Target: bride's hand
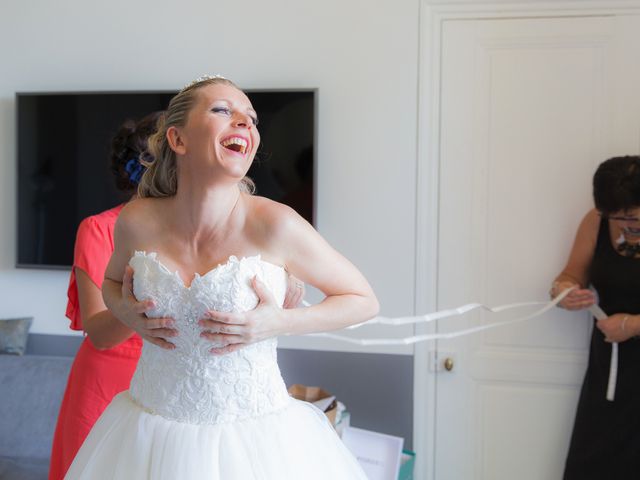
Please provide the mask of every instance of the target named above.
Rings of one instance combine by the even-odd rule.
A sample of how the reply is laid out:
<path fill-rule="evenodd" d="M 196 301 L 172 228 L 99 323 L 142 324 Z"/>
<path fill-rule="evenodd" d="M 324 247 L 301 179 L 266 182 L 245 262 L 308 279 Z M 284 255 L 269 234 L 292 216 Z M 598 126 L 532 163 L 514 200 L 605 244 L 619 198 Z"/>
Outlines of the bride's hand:
<path fill-rule="evenodd" d="M 152 310 L 155 306 L 152 300 L 137 301 L 133 293 L 133 269 L 128 265 L 125 270 L 122 285 L 122 297 L 117 309 L 117 318 L 128 327 L 136 332 L 144 339 L 149 342 L 166 349 L 172 349 L 176 347 L 166 339 L 177 335 L 177 331 L 173 328 L 174 320 L 170 318 L 149 318 L 144 315 L 147 311 Z"/>
<path fill-rule="evenodd" d="M 212 310 L 205 312 L 205 317 L 198 322 L 204 329 L 201 336 L 222 346 L 212 348 L 209 352 L 219 355 L 233 352 L 249 344 L 258 342 L 285 333 L 285 317 L 282 310 L 278 305 L 273 295 L 261 281 L 254 277 L 252 281 L 252 285 L 258 297 L 259 301 L 255 309 L 245 312 L 220 312 Z"/>

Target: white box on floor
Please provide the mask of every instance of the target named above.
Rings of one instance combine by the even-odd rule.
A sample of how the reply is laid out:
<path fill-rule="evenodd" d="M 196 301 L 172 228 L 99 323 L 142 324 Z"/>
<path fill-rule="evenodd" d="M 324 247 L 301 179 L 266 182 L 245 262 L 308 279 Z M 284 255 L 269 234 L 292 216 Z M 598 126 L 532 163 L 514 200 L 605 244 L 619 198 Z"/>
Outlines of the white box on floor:
<path fill-rule="evenodd" d="M 345 444 L 354 455 L 367 475 L 369 480 L 397 480 L 399 471 L 404 439 L 402 438 L 370 431 L 352 427 L 348 427 L 343 430 L 342 439 Z"/>

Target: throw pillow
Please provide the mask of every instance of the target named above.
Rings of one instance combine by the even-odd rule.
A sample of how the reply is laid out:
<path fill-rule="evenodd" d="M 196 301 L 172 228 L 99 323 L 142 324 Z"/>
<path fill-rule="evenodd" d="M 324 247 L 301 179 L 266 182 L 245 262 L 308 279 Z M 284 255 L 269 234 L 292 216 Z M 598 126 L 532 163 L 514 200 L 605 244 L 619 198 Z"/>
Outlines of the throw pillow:
<path fill-rule="evenodd" d="M 10 354 L 21 355 L 25 352 L 28 336 L 29 329 L 32 323 L 33 318 L 29 317 L 28 318 L 0 319 L 0 354 Z"/>

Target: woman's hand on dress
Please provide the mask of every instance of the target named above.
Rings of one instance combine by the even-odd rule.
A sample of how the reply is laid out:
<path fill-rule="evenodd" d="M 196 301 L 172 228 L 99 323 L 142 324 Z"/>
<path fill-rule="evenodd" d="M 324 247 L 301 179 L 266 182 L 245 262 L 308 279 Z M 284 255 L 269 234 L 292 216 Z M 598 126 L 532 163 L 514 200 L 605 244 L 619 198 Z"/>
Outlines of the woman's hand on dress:
<path fill-rule="evenodd" d="M 551 290 L 551 297 L 554 298 L 566 290 L 572 288 L 574 289 L 557 305 L 568 310 L 579 310 L 587 308 L 595 304 L 595 296 L 594 292 L 588 289 L 580 289 L 580 286 L 576 283 L 568 281 L 563 281 L 559 282 L 555 282 Z"/>
<path fill-rule="evenodd" d="M 622 313 L 618 313 L 596 322 L 596 326 L 604 334 L 606 342 L 623 342 L 638 334 L 637 333 L 637 317 Z"/>
<path fill-rule="evenodd" d="M 174 324 L 174 320 L 170 318 L 149 318 L 144 315 L 147 311 L 152 310 L 155 306 L 154 302 L 150 300 L 138 301 L 133 294 L 133 268 L 127 265 L 122 284 L 122 299 L 118 308 L 118 313 L 117 317 L 120 321 L 140 335 L 143 339 L 160 347 L 167 349 L 172 349 L 176 347 L 166 339 L 175 336 L 179 333 L 173 328 Z"/>
<path fill-rule="evenodd" d="M 259 301 L 255 309 L 245 312 L 220 312 L 212 310 L 205 312 L 206 318 L 201 319 L 199 323 L 204 329 L 200 336 L 220 345 L 211 349 L 211 353 L 219 355 L 230 353 L 239 349 L 249 344 L 258 342 L 276 336 L 285 332 L 285 317 L 282 310 L 278 305 L 274 297 L 264 284 L 255 276 L 252 280 L 252 285 L 258 297 Z"/>
<path fill-rule="evenodd" d="M 305 294 L 305 286 L 303 282 L 293 275 L 288 273 L 287 282 L 287 289 L 284 300 L 283 304 L 283 308 L 287 309 L 296 308 L 301 302 L 304 298 Z"/>

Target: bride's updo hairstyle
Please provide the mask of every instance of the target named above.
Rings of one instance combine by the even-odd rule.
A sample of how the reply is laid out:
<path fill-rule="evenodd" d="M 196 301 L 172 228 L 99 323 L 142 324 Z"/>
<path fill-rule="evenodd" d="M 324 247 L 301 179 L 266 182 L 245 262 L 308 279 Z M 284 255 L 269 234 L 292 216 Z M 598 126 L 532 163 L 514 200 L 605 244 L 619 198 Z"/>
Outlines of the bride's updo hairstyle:
<path fill-rule="evenodd" d="M 148 151 L 154 160 L 149 162 L 142 162 L 147 168 L 142 177 L 138 186 L 138 196 L 143 197 L 166 197 L 175 195 L 177 191 L 177 172 L 176 155 L 169 145 L 166 134 L 168 129 L 172 127 L 183 127 L 187 121 L 188 114 L 196 102 L 198 90 L 207 86 L 219 84 L 231 86 L 240 90 L 233 82 L 223 77 L 216 75 L 200 77 L 182 89 L 172 98 L 166 111 L 158 119 L 156 133 L 149 137 L 148 144 Z M 251 193 L 255 192 L 255 186 L 252 180 L 245 176 L 239 184 L 241 191 Z"/>

